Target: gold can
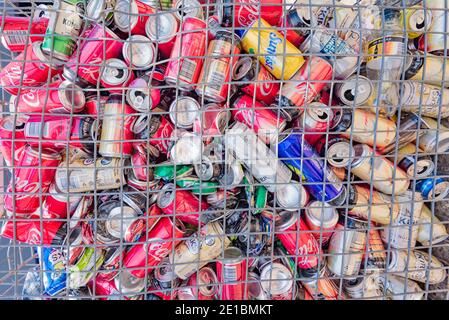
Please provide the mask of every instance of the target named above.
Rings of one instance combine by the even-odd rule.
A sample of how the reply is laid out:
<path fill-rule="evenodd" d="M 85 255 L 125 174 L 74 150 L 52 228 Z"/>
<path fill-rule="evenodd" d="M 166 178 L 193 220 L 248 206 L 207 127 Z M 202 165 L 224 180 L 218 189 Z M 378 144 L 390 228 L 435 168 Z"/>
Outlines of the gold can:
<path fill-rule="evenodd" d="M 442 262 L 435 257 L 425 252 L 417 250 L 411 250 L 409 253 L 408 250 L 392 250 L 390 254 L 390 261 L 386 271 L 393 273 L 398 276 L 414 280 L 422 283 L 437 284 L 445 280 L 447 275 L 445 268 Z"/>
<path fill-rule="evenodd" d="M 373 184 L 374 188 L 383 193 L 391 195 L 393 194 L 397 195 L 402 194 L 408 189 L 410 182 L 406 173 L 401 169 L 394 166 L 392 162 L 388 160 L 383 156 L 378 154 L 369 146 L 365 144 L 359 144 L 354 146 L 355 158 L 351 166 L 351 172 L 363 181 Z"/>
<path fill-rule="evenodd" d="M 359 108 L 355 108 L 353 112 L 351 127 L 341 134 L 344 137 L 348 139 L 352 138 L 353 140 L 361 143 L 365 143 L 371 146 L 375 145 L 378 148 L 384 147 L 395 141 L 396 133 L 396 123 L 382 116 L 374 114 L 373 112 Z"/>
<path fill-rule="evenodd" d="M 227 236 L 225 235 L 222 227 L 218 221 L 214 222 L 211 222 L 202 227 L 199 231 L 186 240 L 180 243 L 175 249 L 174 253 L 170 253 L 170 261 L 174 266 L 174 272 L 181 279 L 186 280 L 199 269 L 207 264 L 221 255 L 231 242 Z"/>
<path fill-rule="evenodd" d="M 421 215 L 419 221 L 417 237 L 417 241 L 426 246 L 432 243 L 433 245 L 441 242 L 448 238 L 449 236 L 445 226 L 431 211 L 425 204 L 422 208 Z"/>
<path fill-rule="evenodd" d="M 72 193 L 114 189 L 118 188 L 126 183 L 123 166 L 123 160 L 116 158 L 104 158 L 100 157 L 95 160 L 91 158 L 85 159 L 77 159 L 67 164 L 67 162 L 62 162 L 57 169 L 55 179 L 58 189 L 65 193 L 69 192 Z"/>
<path fill-rule="evenodd" d="M 405 68 L 405 79 L 410 80 L 414 80 L 432 85 L 449 87 L 449 65 L 446 61 L 445 57 L 433 55 L 429 53 L 425 53 L 420 51 L 410 52 L 409 50 L 407 57 Z"/>
<path fill-rule="evenodd" d="M 390 196 L 383 194 L 373 189 L 372 192 L 369 188 L 359 185 L 355 185 L 353 189 L 355 193 L 354 202 L 353 206 L 349 212 L 350 214 L 369 221 L 381 224 L 387 224 L 391 221 L 394 221 L 399 213 L 399 205 L 396 201 L 394 204 Z"/>

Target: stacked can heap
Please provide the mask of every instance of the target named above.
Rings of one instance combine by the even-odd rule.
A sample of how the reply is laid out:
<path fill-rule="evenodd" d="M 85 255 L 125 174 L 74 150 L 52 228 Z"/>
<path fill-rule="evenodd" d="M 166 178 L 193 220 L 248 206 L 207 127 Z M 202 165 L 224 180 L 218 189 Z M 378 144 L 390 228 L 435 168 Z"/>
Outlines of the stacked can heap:
<path fill-rule="evenodd" d="M 434 215 L 435 202 L 443 200 L 449 192 L 449 181 L 436 173 L 438 156 L 449 150 L 449 130 L 441 122 L 449 116 L 449 62 L 445 59 L 448 40 L 444 0 L 344 0 L 296 1 L 293 5 L 281 0 L 177 0 L 55 0 L 52 6 L 31 7 L 31 16 L 21 16 L 19 11 L 1 17 L 1 41 L 14 58 L 0 71 L 0 82 L 10 106 L 0 123 L 0 150 L 11 177 L 4 195 L 4 213 L 0 235 L 15 245 L 34 246 L 39 265 L 27 272 L 22 297 L 29 299 L 212 299 L 295 300 L 322 299 L 427 299 L 431 290 L 447 281 L 447 260 L 431 250 L 447 241 L 446 221 Z"/>

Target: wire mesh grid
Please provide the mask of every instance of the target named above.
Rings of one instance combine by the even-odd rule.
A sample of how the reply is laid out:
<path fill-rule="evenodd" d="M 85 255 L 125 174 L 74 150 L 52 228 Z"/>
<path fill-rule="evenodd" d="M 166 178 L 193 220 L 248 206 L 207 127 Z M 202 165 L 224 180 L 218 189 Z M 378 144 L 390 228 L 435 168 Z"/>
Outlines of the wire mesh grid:
<path fill-rule="evenodd" d="M 0 35 L 9 48 L 1 47 L 2 79 L 2 117 L 9 120 L 11 136 L 3 136 L 3 205 L 0 283 L 1 298 L 11 299 L 448 299 L 447 267 L 449 262 L 445 197 L 448 192 L 446 146 L 448 128 L 443 127 L 448 108 L 446 82 L 446 1 L 259 1 L 166 1 L 90 1 L 74 11 L 69 2 L 3 2 Z M 25 17 L 25 28 L 10 33 L 7 17 Z M 40 66 L 45 58 L 48 66 L 33 83 L 32 64 Z M 48 27 L 46 36 L 32 30 L 49 18 Z M 10 48 L 24 39 L 24 54 Z M 168 38 L 161 38 L 173 29 L 175 47 Z M 236 76 L 250 67 L 253 77 Z M 153 35 L 147 21 L 153 19 L 156 26 Z M 126 52 L 123 46 L 143 44 Z M 23 35 L 40 34 L 37 40 Z"/>

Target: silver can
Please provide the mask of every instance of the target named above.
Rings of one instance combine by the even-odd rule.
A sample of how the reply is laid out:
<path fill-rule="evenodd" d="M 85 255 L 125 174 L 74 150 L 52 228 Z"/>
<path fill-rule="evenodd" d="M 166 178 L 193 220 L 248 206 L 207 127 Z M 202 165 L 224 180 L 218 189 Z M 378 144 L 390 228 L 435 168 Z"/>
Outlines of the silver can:
<path fill-rule="evenodd" d="M 268 298 L 272 300 L 292 300 L 293 296 L 293 289 L 294 285 L 293 276 L 289 268 L 280 263 L 276 262 L 272 262 L 267 264 L 261 269 L 260 276 L 261 285 L 263 290 Z"/>
<path fill-rule="evenodd" d="M 156 50 L 151 40 L 145 36 L 139 35 L 132 35 L 124 42 L 122 50 L 122 54 L 124 59 L 126 63 L 135 69 L 140 70 L 145 70 L 150 68 L 156 59 Z"/>
<path fill-rule="evenodd" d="M 403 195 L 396 196 L 395 199 L 399 205 L 399 213 L 390 225 L 384 227 L 380 232 L 382 240 L 393 248 L 400 249 L 406 249 L 409 247 L 414 247 L 416 244 L 419 228 L 418 224 L 420 219 L 422 208 L 424 204 L 422 194 L 416 191 L 407 190 Z"/>
<path fill-rule="evenodd" d="M 309 195 L 303 185 L 297 181 L 291 180 L 289 184 L 282 185 L 278 186 L 276 197 L 277 203 L 281 206 L 283 210 L 292 211 L 296 211 L 301 208 L 305 207 L 309 200 Z"/>
<path fill-rule="evenodd" d="M 271 192 L 275 192 L 277 188 L 276 184 L 286 184 L 291 181 L 292 173 L 276 156 L 257 136 L 254 132 L 244 124 L 240 122 L 236 122 L 231 128 L 227 129 L 224 139 L 226 148 L 239 160 L 244 164 L 251 174 Z"/>
<path fill-rule="evenodd" d="M 193 164 L 200 163 L 204 146 L 200 136 L 194 133 L 182 131 L 176 139 L 170 151 L 170 156 L 174 163 L 175 164 Z"/>
<path fill-rule="evenodd" d="M 184 129 L 192 129 L 196 118 L 198 117 L 201 107 L 198 101 L 191 97 L 185 96 L 180 96 L 171 103 L 169 110 L 170 114 L 169 115 L 171 121 L 176 127 Z"/>
<path fill-rule="evenodd" d="M 334 274 L 341 276 L 346 276 L 355 277 L 359 272 L 365 249 L 367 234 L 367 222 L 353 217 L 347 216 L 347 224 L 345 228 L 345 218 L 341 218 L 340 222 L 336 226 L 335 231 L 330 240 L 329 244 L 328 253 L 330 254 L 327 259 L 328 269 Z"/>

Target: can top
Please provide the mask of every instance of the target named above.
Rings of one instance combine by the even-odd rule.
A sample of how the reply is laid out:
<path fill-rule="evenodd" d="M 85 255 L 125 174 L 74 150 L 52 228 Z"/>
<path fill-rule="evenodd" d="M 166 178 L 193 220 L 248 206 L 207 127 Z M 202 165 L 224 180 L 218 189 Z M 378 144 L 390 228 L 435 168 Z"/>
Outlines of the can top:
<path fill-rule="evenodd" d="M 362 105 L 368 101 L 374 90 L 374 88 L 371 80 L 367 77 L 355 74 L 351 76 L 342 83 L 337 85 L 336 93 L 343 104 L 350 106 L 354 105 L 357 106 Z"/>
<path fill-rule="evenodd" d="M 137 23 L 139 18 L 138 13 L 137 3 L 133 0 L 117 0 L 117 1 L 114 7 L 114 24 L 123 32 L 130 32 Z"/>
<path fill-rule="evenodd" d="M 248 275 L 248 281 L 247 285 L 248 289 L 248 297 L 249 299 L 253 299 L 262 300 L 267 298 L 265 293 L 263 290 L 261 283 L 260 278 L 258 274 L 254 272 L 249 272 Z"/>
<path fill-rule="evenodd" d="M 132 295 L 137 294 L 143 291 L 145 287 L 145 277 L 141 278 L 134 277 L 129 271 L 125 270 L 121 270 L 118 276 L 114 278 L 114 283 L 117 289 L 124 295 Z"/>
<path fill-rule="evenodd" d="M 65 80 L 60 83 L 58 90 L 58 95 L 59 99 L 63 105 L 68 111 L 76 113 L 81 111 L 84 107 L 85 103 L 85 97 L 84 93 L 81 88 L 77 85 L 67 80 Z"/>
<path fill-rule="evenodd" d="M 156 50 L 151 40 L 145 36 L 139 35 L 131 35 L 124 43 L 122 49 L 122 53 L 124 58 L 129 64 L 138 69 L 147 69 L 154 63 L 156 54 Z"/>
<path fill-rule="evenodd" d="M 92 20 L 99 20 L 101 15 L 107 7 L 107 0 L 89 0 L 87 5 L 86 8 L 86 17 Z"/>
<path fill-rule="evenodd" d="M 175 14 L 179 21 L 186 17 L 200 18 L 201 20 L 203 17 L 203 11 L 202 4 L 197 0 L 176 0 L 176 1 L 173 6 L 176 9 Z"/>
<path fill-rule="evenodd" d="M 193 98 L 188 96 L 182 96 L 174 100 L 170 106 L 170 113 L 169 117 L 173 124 L 180 128 L 189 129 L 193 128 L 194 123 L 199 114 L 200 106 L 199 102 Z"/>
<path fill-rule="evenodd" d="M 354 160 L 354 156 L 355 152 L 353 146 L 347 141 L 339 141 L 334 143 L 328 147 L 326 159 L 332 166 L 339 168 L 343 167 L 347 167 L 350 162 Z"/>
<path fill-rule="evenodd" d="M 288 292 L 292 289 L 293 285 L 293 277 L 290 271 L 287 267 L 280 263 L 276 262 L 272 262 L 267 264 L 261 271 L 260 276 L 261 281 L 261 285 L 264 291 L 270 295 L 280 295 Z"/>
<path fill-rule="evenodd" d="M 117 86 L 126 82 L 130 75 L 127 64 L 121 60 L 116 58 L 112 58 L 107 60 L 101 72 L 101 80 L 102 80 L 109 85 Z"/>
<path fill-rule="evenodd" d="M 318 201 L 311 201 L 307 206 L 305 210 L 305 214 L 307 218 L 308 222 L 310 222 L 317 227 L 322 225 L 324 229 L 329 229 L 336 225 L 339 219 L 339 216 L 336 209 L 327 203 Z"/>
<path fill-rule="evenodd" d="M 159 12 L 156 16 L 150 17 L 147 22 L 145 27 L 146 33 L 149 39 L 160 44 L 166 43 L 172 40 L 176 34 L 179 27 L 179 23 L 174 14 L 170 12 Z"/>
<path fill-rule="evenodd" d="M 106 229 L 109 234 L 114 237 L 119 239 L 124 237 L 127 229 L 137 217 L 136 211 L 132 208 L 128 206 L 119 206 L 114 208 L 110 211 L 105 224 Z"/>
<path fill-rule="evenodd" d="M 170 282 L 175 281 L 177 277 L 174 271 L 173 267 L 170 263 L 168 258 L 167 258 L 162 261 L 162 262 L 154 271 L 154 275 L 155 279 L 161 282 Z"/>
<path fill-rule="evenodd" d="M 227 264 L 228 263 L 238 263 L 242 261 L 243 261 L 244 257 L 243 253 L 239 248 L 235 247 L 229 247 L 224 250 L 224 256 L 223 263 Z"/>
<path fill-rule="evenodd" d="M 217 276 L 215 272 L 212 268 L 208 267 L 202 267 L 198 272 L 198 273 L 197 283 L 199 285 L 199 289 L 202 295 L 209 297 L 215 295 L 218 291 L 218 286 L 216 285 L 218 282 Z M 197 284 L 192 284 L 192 285 L 196 285 Z"/>
<path fill-rule="evenodd" d="M 129 84 L 129 88 L 126 92 L 126 100 L 131 107 L 140 112 L 148 112 L 152 107 L 152 99 L 150 99 L 150 93 L 149 84 L 146 79 L 142 78 L 136 78 Z"/>
<path fill-rule="evenodd" d="M 166 183 L 161 189 L 157 197 L 157 204 L 162 210 L 170 205 L 171 205 L 174 200 L 176 191 L 175 185 L 172 183 Z"/>
<path fill-rule="evenodd" d="M 122 247 L 118 245 L 116 246 L 108 246 L 105 251 L 105 256 L 104 260 L 103 268 L 107 269 L 108 266 L 114 265 L 118 262 L 120 261 L 120 257 L 124 254 L 125 250 L 124 246 Z"/>
<path fill-rule="evenodd" d="M 303 186 L 298 181 L 291 180 L 289 184 L 283 185 L 277 188 L 277 201 L 281 206 L 287 210 L 291 210 L 295 211 L 299 208 L 306 204 L 309 197 L 308 196 L 307 192 Z"/>
<path fill-rule="evenodd" d="M 241 57 L 234 65 L 234 66 L 232 70 L 232 79 L 235 80 L 242 80 L 252 69 L 253 63 L 253 59 L 250 57 Z M 252 80 L 253 79 L 248 79 L 248 81 Z M 262 67 L 262 65 L 259 66 Z"/>
<path fill-rule="evenodd" d="M 289 229 L 291 227 L 298 221 L 299 215 L 297 212 L 283 211 L 277 215 L 273 215 L 273 217 L 275 221 L 276 231 L 285 231 Z"/>

